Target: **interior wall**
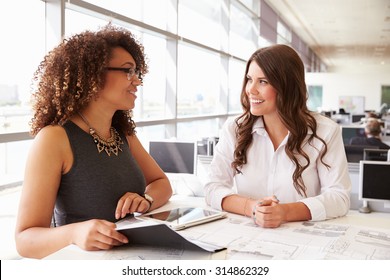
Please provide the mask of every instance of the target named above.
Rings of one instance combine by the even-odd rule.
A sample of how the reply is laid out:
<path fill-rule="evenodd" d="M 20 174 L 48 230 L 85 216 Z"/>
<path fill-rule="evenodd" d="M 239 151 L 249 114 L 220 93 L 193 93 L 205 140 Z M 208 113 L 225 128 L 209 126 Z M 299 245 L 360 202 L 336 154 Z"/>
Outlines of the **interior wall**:
<path fill-rule="evenodd" d="M 365 110 L 378 110 L 381 105 L 381 85 L 390 85 L 390 65 L 366 66 L 362 66 L 360 67 L 342 67 L 330 69 L 330 72 L 324 73 L 306 73 L 306 81 L 307 85 L 323 85 L 323 108 L 327 110 L 338 110 L 338 100 L 339 96 L 365 96 Z"/>

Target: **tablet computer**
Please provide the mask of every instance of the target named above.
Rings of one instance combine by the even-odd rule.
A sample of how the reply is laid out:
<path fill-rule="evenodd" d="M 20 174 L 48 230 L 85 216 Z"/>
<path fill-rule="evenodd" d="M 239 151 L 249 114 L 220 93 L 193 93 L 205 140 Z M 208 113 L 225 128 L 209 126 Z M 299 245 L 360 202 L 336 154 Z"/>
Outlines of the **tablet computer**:
<path fill-rule="evenodd" d="M 138 219 L 148 220 L 152 220 L 166 224 L 170 227 L 175 230 L 179 230 L 201 224 L 220 219 L 225 218 L 228 213 L 214 210 L 209 210 L 199 207 L 186 207 L 184 208 L 177 208 L 170 210 L 137 216 Z"/>

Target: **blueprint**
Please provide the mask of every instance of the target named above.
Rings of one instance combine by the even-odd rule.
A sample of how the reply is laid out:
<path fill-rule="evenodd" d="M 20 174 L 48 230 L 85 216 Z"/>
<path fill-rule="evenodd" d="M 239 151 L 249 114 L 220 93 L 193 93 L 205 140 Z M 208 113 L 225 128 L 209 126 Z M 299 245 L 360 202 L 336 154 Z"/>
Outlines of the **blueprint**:
<path fill-rule="evenodd" d="M 325 260 L 329 259 L 336 260 L 390 260 L 390 232 L 388 218 L 376 220 L 374 216 L 371 220 L 364 219 L 366 225 L 373 224 L 385 223 L 383 229 L 377 227 L 361 226 L 358 217 L 353 224 L 345 223 L 339 219 L 317 222 L 292 222 L 283 224 L 279 227 L 273 229 L 256 226 L 250 218 L 229 213 L 228 218 L 219 220 L 178 231 L 177 234 L 194 244 L 199 243 L 207 244 L 217 247 L 228 248 L 216 253 L 211 250 L 192 250 L 162 247 L 149 244 L 149 246 L 132 244 L 118 247 L 111 250 L 91 252 L 83 250 L 74 245 L 69 246 L 48 257 L 47 259 L 110 259 L 123 260 L 127 259 L 146 260 L 183 260 L 198 259 L 207 260 L 211 259 L 258 260 Z M 150 233 L 156 238 L 160 236 L 155 232 Z M 118 229 L 122 226 L 118 224 Z"/>
<path fill-rule="evenodd" d="M 224 246 L 228 247 L 226 259 L 277 259 L 281 260 L 288 259 L 295 259 L 299 260 L 314 259 L 383 260 L 390 260 L 390 230 L 375 230 L 368 228 L 328 222 L 301 222 L 287 223 L 278 228 L 272 229 L 267 229 L 255 226 L 250 219 L 243 217 L 235 217 L 220 221 L 201 227 L 196 227 L 182 233 L 188 238 L 192 238 L 197 239 L 220 246 Z"/>

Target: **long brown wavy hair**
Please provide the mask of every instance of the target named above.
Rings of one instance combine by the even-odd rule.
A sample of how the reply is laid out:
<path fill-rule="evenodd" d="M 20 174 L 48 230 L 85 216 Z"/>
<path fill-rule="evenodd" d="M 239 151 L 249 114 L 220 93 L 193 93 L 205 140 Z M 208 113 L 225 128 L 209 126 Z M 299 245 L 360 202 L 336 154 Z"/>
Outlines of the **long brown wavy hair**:
<path fill-rule="evenodd" d="M 243 108 L 243 112 L 235 121 L 237 125 L 236 133 L 237 141 L 234 153 L 234 159 L 231 166 L 239 173 L 243 165 L 247 163 L 247 151 L 253 140 L 252 135 L 252 130 L 254 122 L 261 116 L 255 116 L 250 113 L 250 104 L 246 93 L 247 75 L 248 69 L 251 62 L 255 61 L 262 70 L 267 80 L 275 89 L 277 93 L 276 103 L 278 112 L 283 123 L 290 133 L 285 149 L 288 156 L 294 163 L 296 167 L 293 176 L 293 183 L 296 190 L 300 195 L 306 196 L 306 188 L 301 175 L 311 162 L 309 157 L 302 148 L 305 143 L 305 139 L 308 135 L 308 130 L 311 129 L 313 133 L 309 135 L 307 142 L 310 145 L 315 137 L 324 144 L 324 148 L 321 152 L 321 161 L 327 168 L 331 167 L 322 160 L 327 151 L 327 146 L 324 140 L 319 137 L 316 133 L 317 129 L 317 123 L 311 112 L 308 109 L 306 104 L 307 98 L 307 93 L 305 81 L 305 75 L 303 62 L 298 55 L 291 47 L 284 45 L 273 45 L 273 46 L 262 48 L 253 53 L 247 63 L 240 99 Z M 304 161 L 298 159 L 303 157 Z"/>
<path fill-rule="evenodd" d="M 140 72 L 140 80 L 149 70 L 145 59 L 144 48 L 128 29 L 115 26 L 110 23 L 94 32 L 88 30 L 65 39 L 45 56 L 35 72 L 33 78 L 32 106 L 34 111 L 33 117 L 30 123 L 31 127 L 30 133 L 34 136 L 44 127 L 48 125 L 63 124 L 73 115 L 85 108 L 91 100 L 99 98 L 98 93 L 105 83 L 105 68 L 109 63 L 113 48 L 122 47 L 132 55 Z M 115 112 L 112 123 L 114 127 L 126 134 L 131 135 L 135 133 L 135 124 L 131 117 L 131 110 Z"/>

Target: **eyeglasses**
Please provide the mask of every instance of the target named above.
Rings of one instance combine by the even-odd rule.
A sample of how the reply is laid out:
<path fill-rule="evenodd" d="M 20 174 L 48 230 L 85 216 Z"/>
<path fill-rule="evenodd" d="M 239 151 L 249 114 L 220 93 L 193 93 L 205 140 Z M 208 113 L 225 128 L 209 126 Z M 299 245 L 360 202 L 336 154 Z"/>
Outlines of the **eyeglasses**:
<path fill-rule="evenodd" d="M 137 75 L 137 77 L 141 82 L 142 80 L 141 72 L 138 70 L 133 68 L 129 68 L 111 67 L 106 67 L 105 69 L 109 71 L 121 71 L 127 74 L 127 80 L 129 80 L 130 81 L 134 75 Z"/>

